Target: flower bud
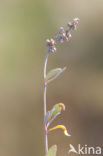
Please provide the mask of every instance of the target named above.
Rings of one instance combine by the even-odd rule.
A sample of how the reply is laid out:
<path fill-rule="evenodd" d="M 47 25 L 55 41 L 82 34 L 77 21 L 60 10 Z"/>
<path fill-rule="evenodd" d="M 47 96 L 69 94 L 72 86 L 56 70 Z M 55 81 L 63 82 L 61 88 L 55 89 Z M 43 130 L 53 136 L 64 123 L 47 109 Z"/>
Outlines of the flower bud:
<path fill-rule="evenodd" d="M 65 31 L 63 27 L 60 27 L 60 29 L 59 33 L 61 34 L 65 33 Z"/>

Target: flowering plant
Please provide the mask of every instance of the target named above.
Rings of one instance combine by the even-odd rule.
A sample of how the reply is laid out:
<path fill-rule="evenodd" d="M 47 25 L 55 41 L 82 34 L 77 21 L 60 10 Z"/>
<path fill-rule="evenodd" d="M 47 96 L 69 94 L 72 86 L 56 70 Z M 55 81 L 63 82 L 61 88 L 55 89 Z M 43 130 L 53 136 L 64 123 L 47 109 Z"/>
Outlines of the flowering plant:
<path fill-rule="evenodd" d="M 46 74 L 47 63 L 49 54 L 56 52 L 56 46 L 57 42 L 63 43 L 65 41 L 69 41 L 69 40 L 71 37 L 71 30 L 76 30 L 76 27 L 78 23 L 79 19 L 77 18 L 76 18 L 72 20 L 74 21 L 68 23 L 67 25 L 68 29 L 66 30 L 62 27 L 60 28 L 59 33 L 54 38 L 49 40 L 49 39 L 46 40 L 46 44 L 48 48 L 48 50 L 45 57 L 44 68 L 44 88 L 43 95 L 44 111 L 44 132 L 45 148 L 45 156 L 56 156 L 57 147 L 58 146 L 54 145 L 48 150 L 48 140 L 47 136 L 49 132 L 55 130 L 59 128 L 63 130 L 65 135 L 67 136 L 71 136 L 70 135 L 67 130 L 65 126 L 63 125 L 58 125 L 52 128 L 48 129 L 49 126 L 56 117 L 60 114 L 63 109 L 64 112 L 65 108 L 65 105 L 62 103 L 55 104 L 51 110 L 49 111 L 46 110 L 46 97 L 47 85 L 52 81 L 56 79 L 61 73 L 65 71 L 66 67 L 62 68 L 59 68 L 53 69 Z"/>

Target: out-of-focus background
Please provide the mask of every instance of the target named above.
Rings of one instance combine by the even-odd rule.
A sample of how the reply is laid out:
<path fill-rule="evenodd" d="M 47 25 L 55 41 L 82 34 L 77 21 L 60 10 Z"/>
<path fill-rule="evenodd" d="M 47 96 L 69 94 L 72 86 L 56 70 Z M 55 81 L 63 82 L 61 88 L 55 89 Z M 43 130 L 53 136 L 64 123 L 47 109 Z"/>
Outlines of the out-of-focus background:
<path fill-rule="evenodd" d="M 67 21 L 72 21 L 73 18 L 78 17 L 80 21 L 76 32 L 72 32 L 72 38 L 70 41 L 58 46 L 56 53 L 49 56 L 48 70 L 57 67 L 62 67 L 67 66 L 67 70 L 57 79 L 48 86 L 47 99 L 48 110 L 52 108 L 54 104 L 61 102 L 65 103 L 66 107 L 66 111 L 59 116 L 51 126 L 59 124 L 65 125 L 72 136 L 69 138 L 64 136 L 62 130 L 57 130 L 49 134 L 49 146 L 56 144 L 58 145 L 58 149 L 57 156 L 68 156 L 69 144 L 73 144 L 76 149 L 78 144 L 92 146 L 94 147 L 103 145 L 103 19 L 103 0 L 57 0 L 53 1 L 49 0 L 1 0 L 0 3 L 0 156 L 44 156 L 43 119 L 43 69 L 44 59 L 47 48 L 45 45 L 45 40 L 54 36 L 59 30 L 60 26 L 64 26 L 66 28 Z"/>

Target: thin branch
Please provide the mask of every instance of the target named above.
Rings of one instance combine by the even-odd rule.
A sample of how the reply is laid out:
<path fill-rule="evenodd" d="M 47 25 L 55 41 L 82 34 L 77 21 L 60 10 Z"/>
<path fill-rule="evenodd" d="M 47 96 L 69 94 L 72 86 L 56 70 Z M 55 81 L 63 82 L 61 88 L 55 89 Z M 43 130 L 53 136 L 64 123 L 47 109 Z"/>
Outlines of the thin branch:
<path fill-rule="evenodd" d="M 49 51 L 48 50 L 45 57 L 44 66 L 44 80 L 46 77 L 46 71 L 48 58 Z"/>
<path fill-rule="evenodd" d="M 47 132 L 47 127 L 45 123 L 44 124 L 44 134 L 45 148 L 45 156 L 47 154 L 48 150 L 48 145 Z M 44 118 L 45 120 L 46 110 L 46 95 L 47 85 L 44 81 L 44 86 L 43 96 L 44 110 Z M 48 56 L 49 52 L 47 52 L 45 57 L 44 66 L 44 79 L 45 81 L 46 76 L 46 72 L 47 64 Z"/>

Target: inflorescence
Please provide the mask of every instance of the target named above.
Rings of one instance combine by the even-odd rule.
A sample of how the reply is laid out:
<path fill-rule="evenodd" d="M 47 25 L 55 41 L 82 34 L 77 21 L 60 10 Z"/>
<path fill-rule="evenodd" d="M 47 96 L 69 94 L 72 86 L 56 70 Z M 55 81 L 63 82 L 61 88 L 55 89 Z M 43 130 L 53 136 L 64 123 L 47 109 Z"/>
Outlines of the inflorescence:
<path fill-rule="evenodd" d="M 68 23 L 68 25 L 67 23 L 68 29 L 66 30 L 62 27 L 60 27 L 59 34 L 57 34 L 54 38 L 53 40 L 52 37 L 49 41 L 49 39 L 46 40 L 46 44 L 48 48 L 48 52 L 56 52 L 56 45 L 58 41 L 61 43 L 63 43 L 65 41 L 70 41 L 68 40 L 72 37 L 70 32 L 72 31 L 70 30 L 76 30 L 76 27 L 79 21 L 79 18 L 75 18 L 74 20 L 73 18 L 73 21 Z"/>

